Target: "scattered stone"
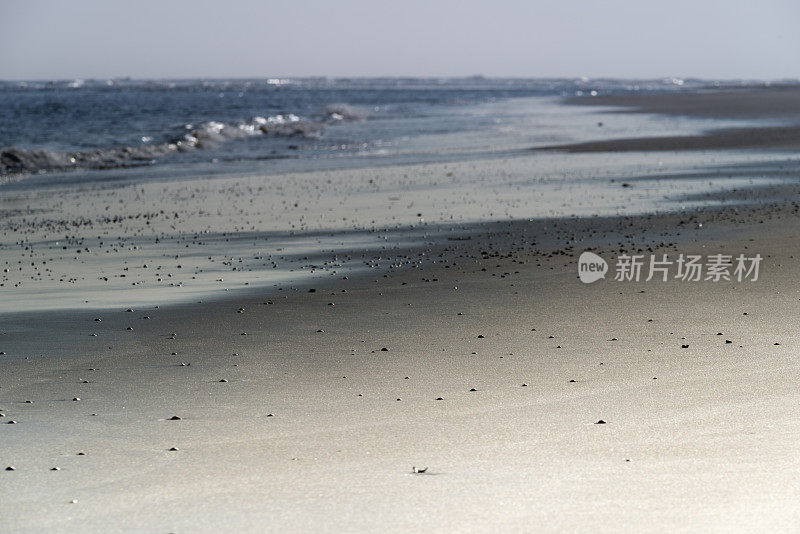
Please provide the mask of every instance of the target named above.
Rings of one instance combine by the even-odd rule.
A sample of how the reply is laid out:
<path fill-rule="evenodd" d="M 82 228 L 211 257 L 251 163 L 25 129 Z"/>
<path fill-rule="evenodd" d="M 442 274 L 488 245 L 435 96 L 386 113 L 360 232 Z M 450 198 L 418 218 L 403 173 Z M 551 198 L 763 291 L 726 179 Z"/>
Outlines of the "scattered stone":
<path fill-rule="evenodd" d="M 415 474 L 423 474 L 427 472 L 428 468 L 429 467 L 418 467 L 414 466 L 413 468 L 412 466 L 412 472 Z"/>
<path fill-rule="evenodd" d="M 594 423 L 595 424 L 600 425 L 607 424 L 607 422 L 601 419 Z"/>
<path fill-rule="evenodd" d="M 219 382 L 222 383 L 226 383 L 229 382 L 225 379 L 220 379 Z"/>
<path fill-rule="evenodd" d="M 13 471 L 17 469 L 13 466 L 8 466 L 4 469 L 7 471 Z"/>
<path fill-rule="evenodd" d="M 177 421 L 182 420 L 182 418 L 176 415 L 177 416 L 172 416 L 172 417 L 168 419 L 171 421 Z"/>

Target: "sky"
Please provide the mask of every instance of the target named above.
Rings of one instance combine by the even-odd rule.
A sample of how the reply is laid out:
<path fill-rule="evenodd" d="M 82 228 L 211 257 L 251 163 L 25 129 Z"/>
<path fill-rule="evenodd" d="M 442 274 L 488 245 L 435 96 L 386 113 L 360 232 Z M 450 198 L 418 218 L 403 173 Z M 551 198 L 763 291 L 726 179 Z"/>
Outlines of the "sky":
<path fill-rule="evenodd" d="M 636 78 L 693 77 L 712 79 L 767 79 L 800 78 L 800 1 L 796 0 L 491 0 L 343 0 L 337 1 L 315 0 L 136 0 L 0 0 L 0 79 L 57 79 L 129 77 L 142 78 L 353 76 L 398 76 L 603 77 Z"/>

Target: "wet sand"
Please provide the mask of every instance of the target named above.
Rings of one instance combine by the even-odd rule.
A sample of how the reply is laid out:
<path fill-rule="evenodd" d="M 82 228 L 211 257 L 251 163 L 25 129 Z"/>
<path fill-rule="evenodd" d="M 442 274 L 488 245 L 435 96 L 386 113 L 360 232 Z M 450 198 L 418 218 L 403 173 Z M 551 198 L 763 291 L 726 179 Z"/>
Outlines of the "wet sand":
<path fill-rule="evenodd" d="M 715 119 L 747 119 L 765 121 L 779 121 L 781 125 L 712 129 L 701 135 L 646 137 L 602 140 L 573 144 L 544 147 L 536 150 L 559 150 L 573 153 L 590 152 L 665 151 L 725 150 L 738 149 L 798 149 L 800 144 L 800 90 L 795 85 L 771 88 L 745 88 L 734 90 L 671 94 L 603 95 L 591 97 L 577 97 L 566 99 L 566 104 L 580 106 L 608 106 L 615 113 L 639 113 L 677 115 Z"/>
<path fill-rule="evenodd" d="M 716 118 L 774 119 L 783 120 L 800 118 L 800 89 L 795 85 L 769 87 L 743 87 L 739 89 L 726 89 L 722 90 L 710 88 L 704 91 L 679 93 L 622 94 L 573 97 L 565 100 L 571 105 L 614 107 L 613 112 L 651 113 Z"/>
<path fill-rule="evenodd" d="M 650 151 L 656 152 L 671 151 L 725 150 L 738 149 L 800 149 L 800 126 L 786 126 L 784 127 L 759 127 L 713 130 L 703 135 L 670 136 L 647 138 L 632 138 L 587 142 L 568 145 L 560 145 L 545 147 L 536 150 L 556 150 L 574 153 L 605 152 Z"/>
<path fill-rule="evenodd" d="M 798 306 L 798 187 L 788 166 L 783 186 L 727 193 L 724 207 L 660 215 L 430 224 L 420 238 L 350 254 L 365 267 L 274 287 L 259 287 L 183 302 L 4 314 L 0 331 L 0 528 L 11 532 L 138 531 L 180 532 L 249 531 L 447 531 L 794 530 L 800 523 L 798 384 L 796 317 Z M 620 254 L 762 254 L 758 282 L 598 282 L 586 286 L 577 279 L 577 255 L 588 248 L 609 260 Z M 177 248 L 193 242 L 197 221 L 223 222 L 231 234 L 248 230 L 232 205 L 205 220 L 181 207 L 180 216 L 124 225 L 131 241 L 114 245 L 119 252 L 138 245 L 140 228 L 157 225 L 156 236 Z M 67 234 L 88 237 L 105 229 L 96 224 Z M 83 192 L 101 208 L 110 191 Z M 36 251 L 4 248 L 9 261 Z M 635 180 L 614 186 L 634 196 L 639 185 Z M 386 206 L 371 205 L 361 214 L 367 221 Z M 398 210 L 400 217 L 416 218 L 417 206 Z M 20 227 L 42 240 L 42 225 Z M 237 197 L 240 185 L 223 191 Z M 133 187 L 123 195 L 147 194 Z M 21 192 L 19 207 L 31 199 Z M 172 256 L 167 271 L 177 272 Z"/>

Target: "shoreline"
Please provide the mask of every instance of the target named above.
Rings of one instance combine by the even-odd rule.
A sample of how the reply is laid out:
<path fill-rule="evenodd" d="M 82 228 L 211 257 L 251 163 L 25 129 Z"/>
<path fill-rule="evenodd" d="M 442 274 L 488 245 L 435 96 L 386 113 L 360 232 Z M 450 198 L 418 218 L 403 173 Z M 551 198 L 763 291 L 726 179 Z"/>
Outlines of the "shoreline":
<path fill-rule="evenodd" d="M 579 106 L 606 107 L 609 114 L 648 114 L 713 119 L 742 119 L 771 122 L 779 121 L 779 125 L 769 125 L 732 128 L 711 128 L 701 135 L 633 137 L 537 147 L 537 151 L 553 150 L 574 153 L 644 151 L 669 151 L 791 149 L 800 148 L 800 89 L 793 86 L 778 87 L 730 89 L 681 93 L 627 94 L 570 97 L 563 100 L 566 105 Z"/>

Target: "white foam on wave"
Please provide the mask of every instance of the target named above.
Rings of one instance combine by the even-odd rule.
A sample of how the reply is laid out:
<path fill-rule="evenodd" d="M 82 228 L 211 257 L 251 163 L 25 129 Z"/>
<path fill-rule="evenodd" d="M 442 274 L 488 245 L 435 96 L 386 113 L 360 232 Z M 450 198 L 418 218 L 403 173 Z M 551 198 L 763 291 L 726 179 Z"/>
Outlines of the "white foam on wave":
<path fill-rule="evenodd" d="M 326 107 L 321 114 L 321 120 L 315 121 L 304 120 L 292 113 L 281 114 L 265 117 L 257 116 L 250 120 L 231 123 L 208 121 L 197 124 L 184 124 L 182 134 L 166 142 L 154 144 L 152 136 L 141 136 L 141 145 L 71 152 L 60 152 L 44 149 L 27 150 L 11 146 L 0 150 L 0 174 L 45 172 L 85 168 L 96 169 L 148 164 L 173 153 L 214 148 L 227 141 L 258 136 L 269 136 L 313 138 L 320 136 L 326 124 L 362 119 L 367 115 L 356 108 L 344 105 Z"/>

